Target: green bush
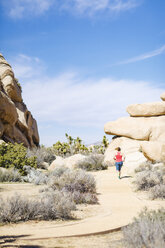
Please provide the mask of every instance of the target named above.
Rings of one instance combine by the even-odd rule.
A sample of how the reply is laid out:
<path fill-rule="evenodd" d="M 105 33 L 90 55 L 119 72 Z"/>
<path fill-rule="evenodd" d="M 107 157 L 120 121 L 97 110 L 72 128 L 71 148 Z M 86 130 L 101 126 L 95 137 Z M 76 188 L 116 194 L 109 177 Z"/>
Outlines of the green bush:
<path fill-rule="evenodd" d="M 37 167 L 36 157 L 33 157 L 27 158 L 27 149 L 22 145 L 24 144 L 20 144 L 14 143 L 16 144 L 8 143 L 9 144 L 4 143 L 0 145 L 0 167 L 6 168 L 6 169 L 10 168 L 14 168 L 18 170 L 22 175 L 25 175 L 25 172 L 23 168 L 25 165 L 33 167 Z"/>
<path fill-rule="evenodd" d="M 106 137 L 107 136 L 103 136 L 102 144 L 98 145 L 90 146 L 92 147 L 86 147 L 83 143 L 82 145 L 82 141 L 78 136 L 77 138 L 73 138 L 66 133 L 65 135 L 67 139 L 67 142 L 61 142 L 59 141 L 54 144 L 53 143 L 53 148 L 56 155 L 61 156 L 68 156 L 80 153 L 81 154 L 86 154 L 86 155 L 90 153 L 97 153 L 104 154 L 105 150 L 108 146 L 109 142 Z"/>

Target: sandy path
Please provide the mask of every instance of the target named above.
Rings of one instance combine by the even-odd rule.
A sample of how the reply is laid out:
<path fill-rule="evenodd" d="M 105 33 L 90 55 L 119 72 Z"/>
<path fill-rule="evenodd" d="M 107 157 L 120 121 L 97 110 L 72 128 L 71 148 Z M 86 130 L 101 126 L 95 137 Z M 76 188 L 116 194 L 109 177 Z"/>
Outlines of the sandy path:
<path fill-rule="evenodd" d="M 151 201 L 146 199 L 142 196 L 138 194 L 133 192 L 130 186 L 130 180 L 127 176 L 123 169 L 123 177 L 120 181 L 118 178 L 113 167 L 106 171 L 102 171 L 93 173 L 95 176 L 97 183 L 97 191 L 99 194 L 98 196 L 100 204 L 97 209 L 96 213 L 97 214 L 79 221 L 58 222 L 60 223 L 47 221 L 37 222 L 31 222 L 16 224 L 7 225 L 0 227 L 0 236 L 7 235 L 22 235 L 21 239 L 25 240 L 40 239 L 44 239 L 56 237 L 62 237 L 82 235 L 87 235 L 97 233 L 106 232 L 107 230 L 116 229 L 128 224 L 137 214 L 140 210 L 146 206 L 149 208 L 157 208 L 161 206 L 165 207 L 165 201 Z"/>

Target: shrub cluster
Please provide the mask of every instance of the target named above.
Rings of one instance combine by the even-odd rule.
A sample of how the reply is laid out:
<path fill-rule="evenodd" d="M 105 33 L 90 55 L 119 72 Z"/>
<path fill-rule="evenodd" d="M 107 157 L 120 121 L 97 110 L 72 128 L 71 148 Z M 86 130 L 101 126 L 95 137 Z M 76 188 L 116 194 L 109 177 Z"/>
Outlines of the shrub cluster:
<path fill-rule="evenodd" d="M 15 195 L 10 198 L 8 198 L 5 200 L 1 199 L 0 204 L 0 221 L 1 223 L 10 222 L 15 222 L 33 220 L 37 219 L 39 220 L 43 220 L 66 219 L 73 218 L 72 214 L 72 210 L 73 210 L 77 209 L 74 203 L 71 198 L 70 199 L 67 195 L 67 198 L 64 193 L 59 191 L 57 192 L 53 192 L 50 194 L 45 194 L 44 197 L 38 200 L 29 200 L 19 195 Z"/>
<path fill-rule="evenodd" d="M 156 211 L 152 210 L 150 211 L 146 209 L 142 211 L 138 217 L 134 219 L 133 223 L 128 225 L 128 226 L 123 228 L 124 239 L 126 243 L 126 247 L 132 248 L 136 247 L 137 248 L 142 248 L 146 247 L 151 248 L 164 248 L 165 246 L 165 209 L 163 208 Z"/>
<path fill-rule="evenodd" d="M 82 154 L 87 154 L 95 152 L 99 153 L 104 154 L 105 150 L 107 147 L 109 143 L 106 137 L 107 136 L 103 136 L 102 144 L 101 145 L 97 145 L 90 147 L 86 147 L 83 143 L 82 145 L 82 140 L 78 137 L 75 139 L 70 136 L 66 133 L 65 135 L 67 139 L 67 142 L 61 142 L 59 141 L 54 144 L 53 147 L 55 154 L 59 156 L 68 156 L 79 153 Z"/>
<path fill-rule="evenodd" d="M 27 156 L 28 158 L 32 157 L 36 157 L 37 162 L 37 166 L 38 168 L 42 168 L 44 166 L 44 162 L 49 163 L 47 164 L 51 164 L 51 162 L 55 160 L 56 157 L 54 152 L 52 148 L 47 148 L 43 146 L 42 146 L 38 148 L 28 149 L 27 150 Z"/>
<path fill-rule="evenodd" d="M 37 200 L 29 200 L 17 195 L 14 196 L 5 200 L 0 199 L 0 222 L 15 222 L 31 220 L 40 219 L 40 220 L 61 219 L 67 219 L 73 217 L 72 211 L 76 209 L 76 204 L 80 204 L 84 203 L 91 204 L 95 204 L 98 202 L 96 194 L 96 185 L 94 177 L 81 170 L 72 170 L 64 167 L 60 167 L 56 168 L 53 172 L 48 173 L 44 173 L 36 170 L 32 167 L 26 166 L 24 169 L 28 175 L 23 179 L 29 182 L 41 183 L 45 183 L 47 185 L 46 188 L 41 190 L 40 198 Z"/>
<path fill-rule="evenodd" d="M 67 168 L 63 168 L 59 167 L 60 168 L 57 168 L 49 175 L 48 186 L 47 190 L 52 190 L 56 191 L 56 190 L 64 192 L 69 195 L 76 204 L 86 203 L 91 204 L 95 204 L 98 202 L 96 194 L 96 184 L 95 180 L 93 176 L 88 174 L 84 171 L 80 170 L 72 170 Z"/>
<path fill-rule="evenodd" d="M 107 166 L 103 163 L 104 157 L 104 155 L 102 154 L 93 153 L 88 155 L 87 155 L 85 159 L 86 160 L 80 161 L 78 162 L 76 166 L 76 168 L 78 168 L 89 171 L 94 171 L 107 169 Z"/>
<path fill-rule="evenodd" d="M 24 144 L 19 144 L 15 143 L 15 144 L 10 143 L 6 144 L 7 143 L 2 143 L 0 146 L 0 167 L 3 167 L 7 169 L 9 168 L 13 168 L 17 169 L 23 176 L 25 173 L 24 169 L 22 168 L 26 165 L 36 168 L 37 163 L 36 162 L 36 157 L 27 157 L 27 149 L 22 145 Z"/>
<path fill-rule="evenodd" d="M 20 182 L 22 181 L 20 173 L 16 170 L 12 168 L 7 170 L 8 169 L 0 168 L 0 182 Z"/>
<path fill-rule="evenodd" d="M 134 183 L 136 186 L 136 190 L 144 190 L 149 191 L 149 194 L 150 198 L 154 199 L 159 198 L 165 198 L 165 182 L 164 177 L 165 179 L 165 174 L 164 165 L 154 165 L 150 163 L 146 163 L 148 164 L 144 164 L 141 166 L 136 170 L 136 177 Z"/>

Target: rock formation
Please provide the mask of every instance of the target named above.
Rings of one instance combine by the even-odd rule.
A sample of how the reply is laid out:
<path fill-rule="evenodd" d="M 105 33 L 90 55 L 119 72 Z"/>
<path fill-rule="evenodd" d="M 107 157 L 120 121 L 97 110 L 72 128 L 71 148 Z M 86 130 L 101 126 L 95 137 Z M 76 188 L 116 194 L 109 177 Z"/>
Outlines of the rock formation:
<path fill-rule="evenodd" d="M 104 162 L 108 164 L 114 163 L 113 158 L 116 149 L 119 145 L 127 157 L 125 163 L 130 169 L 135 169 L 138 165 L 148 160 L 155 162 L 161 162 L 165 161 L 165 99 L 165 92 L 161 96 L 162 102 L 147 103 L 141 104 L 133 104 L 127 107 L 127 111 L 130 116 L 128 117 L 119 118 L 118 120 L 106 123 L 104 127 L 105 134 L 116 135 L 115 139 L 113 139 L 108 148 L 105 154 L 105 158 Z"/>
<path fill-rule="evenodd" d="M 33 147 L 39 145 L 39 137 L 38 133 L 37 124 L 35 120 L 32 116 L 30 111 L 27 108 L 23 101 L 21 92 L 21 87 L 15 77 L 11 67 L 0 53 L 0 141 L 4 140 L 6 142 L 12 142 L 23 143 L 27 147 Z"/>

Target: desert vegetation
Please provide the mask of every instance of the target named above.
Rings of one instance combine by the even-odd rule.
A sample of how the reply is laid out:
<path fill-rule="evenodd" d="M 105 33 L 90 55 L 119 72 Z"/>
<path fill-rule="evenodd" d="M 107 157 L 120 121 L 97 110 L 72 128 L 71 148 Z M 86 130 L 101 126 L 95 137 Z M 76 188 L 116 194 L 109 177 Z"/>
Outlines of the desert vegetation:
<path fill-rule="evenodd" d="M 76 209 L 76 205 L 75 204 L 72 200 L 71 198 L 65 196 L 65 193 L 59 191 L 50 194 L 46 194 L 38 200 L 31 200 L 27 199 L 22 196 L 18 195 L 15 195 L 5 200 L 1 198 L 0 205 L 0 223 L 16 222 L 32 220 L 45 220 L 64 219 L 68 219 L 73 218 L 72 211 Z"/>
<path fill-rule="evenodd" d="M 137 248 L 149 247 L 147 248 L 164 248 L 165 246 L 165 209 L 161 208 L 156 211 L 154 210 L 149 210 L 145 209 L 140 213 L 138 217 L 134 219 L 133 223 L 129 224 L 127 227 L 123 228 L 123 232 L 126 245 L 126 247 L 132 248 L 136 247 Z"/>
<path fill-rule="evenodd" d="M 93 176 L 88 174 L 82 170 L 72 170 L 68 168 L 60 167 L 56 168 L 53 172 L 44 173 L 33 168 L 34 167 L 26 166 L 25 167 L 26 176 L 21 176 L 18 171 L 17 173 L 14 170 L 5 170 L 5 173 L 9 173 L 8 180 L 13 181 L 24 181 L 37 184 L 43 184 L 46 186 L 40 192 L 37 200 L 27 199 L 19 195 L 15 195 L 9 198 L 0 200 L 0 223 L 13 222 L 26 221 L 35 219 L 40 220 L 69 219 L 74 218 L 73 212 L 71 211 L 76 210 L 76 205 L 84 203 L 89 204 L 94 204 L 98 203 L 96 191 L 96 185 L 95 180 Z M 3 181 L 6 181 L 5 176 L 3 176 Z M 10 173 L 16 173 L 16 174 L 12 174 Z M 11 174 L 13 176 L 11 179 Z"/>
<path fill-rule="evenodd" d="M 11 168 L 7 170 L 8 169 L 0 168 L 0 182 L 21 182 L 22 180 L 21 174 L 15 169 Z"/>
<path fill-rule="evenodd" d="M 66 133 L 65 135 L 67 140 L 67 142 L 61 142 L 59 141 L 54 144 L 53 145 L 53 149 L 56 155 L 65 157 L 68 156 L 73 155 L 78 153 L 83 154 L 95 153 L 104 154 L 105 150 L 107 147 L 109 143 L 106 137 L 107 136 L 103 136 L 102 144 L 98 145 L 93 145 L 88 147 L 83 144 L 82 145 L 82 141 L 79 137 L 75 138 L 72 137 Z"/>
<path fill-rule="evenodd" d="M 143 164 L 137 169 L 136 170 L 136 176 L 134 182 L 136 190 L 143 190 L 148 192 L 151 199 L 161 198 L 164 199 L 165 197 L 165 165 L 161 163 L 155 164 L 150 163 L 152 162 L 148 162 Z"/>
<path fill-rule="evenodd" d="M 10 143 L 6 144 L 7 143 L 2 143 L 0 146 L 0 167 L 7 168 L 5 169 L 12 168 L 17 169 L 23 176 L 25 173 L 24 169 L 23 168 L 25 165 L 30 166 L 36 168 L 37 164 L 36 159 L 36 157 L 32 157 L 34 156 L 28 158 L 27 155 L 27 149 L 22 145 L 24 144 L 19 144 L 15 143 L 15 144 Z"/>
<path fill-rule="evenodd" d="M 25 148 L 22 144 L 9 144 L 4 143 L 0 145 L 0 182 L 23 182 L 32 183 L 36 185 L 42 184 L 45 187 L 39 192 L 39 196 L 34 200 L 30 198 L 28 199 L 24 198 L 20 195 L 14 195 L 9 198 L 1 199 L 0 204 L 0 222 L 15 222 L 39 219 L 39 220 L 62 219 L 74 218 L 73 212 L 76 208 L 76 204 L 97 204 L 98 202 L 96 190 L 96 183 L 94 177 L 81 169 L 90 170 L 96 169 L 94 170 L 102 169 L 103 154 L 99 152 L 98 154 L 87 151 L 89 149 L 81 144 L 81 140 L 78 138 L 74 139 L 70 136 L 66 135 L 68 140 L 69 152 L 67 155 L 76 154 L 79 152 L 86 152 L 86 157 L 85 164 L 78 164 L 76 169 L 70 169 L 64 166 L 61 167 L 57 166 L 53 171 L 43 170 L 42 169 L 47 169 L 53 160 L 54 161 L 57 155 L 67 156 L 63 148 L 59 150 L 53 147 L 47 148 L 43 146 L 39 148 L 29 149 Z"/>

